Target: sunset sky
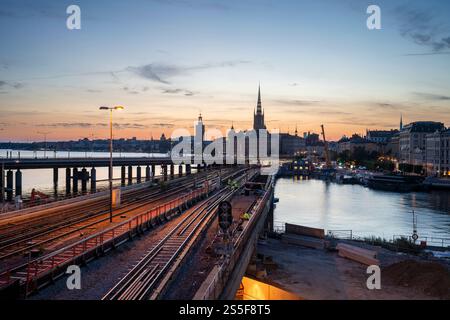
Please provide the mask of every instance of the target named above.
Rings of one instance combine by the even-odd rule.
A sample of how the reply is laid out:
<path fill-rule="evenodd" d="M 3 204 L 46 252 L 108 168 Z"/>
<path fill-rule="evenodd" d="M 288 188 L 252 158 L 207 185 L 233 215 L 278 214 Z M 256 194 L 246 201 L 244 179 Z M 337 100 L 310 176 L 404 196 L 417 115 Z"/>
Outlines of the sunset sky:
<path fill-rule="evenodd" d="M 370 129 L 398 128 L 401 113 L 405 123 L 421 120 L 440 120 L 450 127 L 450 1 L 354 0 L 272 0 L 129 0 L 125 1 L 87 0 L 0 0 L 0 141 L 30 141 L 43 139 L 42 132 L 49 132 L 48 140 L 80 139 L 85 137 L 106 138 L 108 115 L 98 110 L 101 105 L 124 105 L 126 110 L 115 114 L 116 137 L 158 138 L 163 131 L 168 136 L 176 128 L 190 128 L 201 110 L 206 126 L 224 130 L 233 124 L 238 130 L 251 128 L 252 113 L 256 104 L 258 83 L 261 82 L 262 100 L 268 127 L 293 132 L 297 124 L 299 132 L 320 130 L 320 124 L 324 124 L 331 139 Z M 75 3 L 81 7 L 82 30 L 67 30 L 66 25 L 66 7 Z M 368 4 L 378 4 L 382 11 L 382 30 L 368 30 L 366 26 Z"/>

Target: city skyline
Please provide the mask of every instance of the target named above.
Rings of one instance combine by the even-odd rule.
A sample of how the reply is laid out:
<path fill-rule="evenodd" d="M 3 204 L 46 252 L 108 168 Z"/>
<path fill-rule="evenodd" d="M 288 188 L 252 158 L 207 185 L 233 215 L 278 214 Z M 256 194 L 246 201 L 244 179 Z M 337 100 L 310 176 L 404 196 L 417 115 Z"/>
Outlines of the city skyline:
<path fill-rule="evenodd" d="M 158 138 L 164 132 L 168 137 L 175 128 L 192 129 L 199 112 L 203 114 L 206 125 L 226 131 L 233 124 L 237 130 L 251 129 L 257 86 L 260 81 L 267 128 L 293 133 L 296 126 L 300 134 L 305 131 L 319 132 L 321 123 L 325 124 L 330 139 L 337 140 L 343 135 L 363 133 L 368 129 L 398 129 L 401 113 L 404 124 L 421 120 L 434 120 L 450 124 L 450 74 L 450 45 L 449 4 L 436 1 L 424 3 L 417 1 L 378 1 L 382 14 L 382 30 L 368 30 L 366 25 L 368 1 L 323 1 L 319 4 L 312 1 L 283 1 L 275 6 L 273 1 L 133 1 L 122 3 L 77 1 L 82 13 L 82 29 L 69 31 L 65 26 L 69 1 L 51 2 L 13 1 L 3 0 L 0 24 L 2 47 L 0 54 L 0 108 L 2 112 L 0 123 L 0 141 L 43 141 L 42 132 L 48 132 L 48 140 L 74 140 L 86 137 L 104 138 L 108 135 L 107 118 L 97 108 L 102 105 L 125 105 L 126 111 L 115 114 L 116 138 Z"/>

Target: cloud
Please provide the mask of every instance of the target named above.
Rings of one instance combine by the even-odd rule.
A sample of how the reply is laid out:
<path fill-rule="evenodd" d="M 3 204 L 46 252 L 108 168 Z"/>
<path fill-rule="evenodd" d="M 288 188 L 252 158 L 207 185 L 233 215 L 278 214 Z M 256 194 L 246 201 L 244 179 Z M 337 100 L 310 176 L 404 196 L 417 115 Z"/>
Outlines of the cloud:
<path fill-rule="evenodd" d="M 132 90 L 128 87 L 126 86 L 122 88 L 123 90 L 129 94 L 133 95 L 137 95 L 141 93 L 140 92 L 136 90 Z"/>
<path fill-rule="evenodd" d="M 295 100 L 277 99 L 279 100 L 274 100 L 275 103 L 286 105 L 303 106 L 317 105 L 317 104 L 321 103 L 321 101 L 313 100 Z"/>
<path fill-rule="evenodd" d="M 151 127 L 158 128 L 173 128 L 174 126 L 173 124 L 167 123 L 156 123 L 151 125 L 153 126 Z"/>
<path fill-rule="evenodd" d="M 61 123 L 55 123 L 39 124 L 35 125 L 38 127 L 46 127 L 57 128 L 61 127 L 68 128 L 82 128 L 101 127 L 106 127 L 107 125 L 108 124 L 98 123 L 95 124 L 93 123 L 77 122 L 73 123 L 63 122 Z"/>
<path fill-rule="evenodd" d="M 20 89 L 24 87 L 24 84 L 19 82 L 12 82 L 4 81 L 0 80 L 0 89 L 4 89 L 8 87 L 11 88 L 16 89 Z"/>
<path fill-rule="evenodd" d="M 176 88 L 174 89 L 164 89 L 162 92 L 166 94 L 175 94 L 183 92 L 183 90 L 181 89 Z"/>
<path fill-rule="evenodd" d="M 182 75 L 188 75 L 192 73 L 192 72 L 206 70 L 216 68 L 230 68 L 245 64 L 251 63 L 249 61 L 241 60 L 234 61 L 224 61 L 216 63 L 209 63 L 200 65 L 190 66 L 183 66 L 160 63 L 154 63 L 136 67 L 132 66 L 125 69 L 145 79 L 150 80 L 164 84 L 172 84 L 169 80 L 171 78 Z"/>
<path fill-rule="evenodd" d="M 109 125 L 105 123 L 99 123 L 77 122 L 59 122 L 61 123 L 57 123 L 39 124 L 35 126 L 38 127 L 61 128 L 85 128 L 104 127 L 108 127 Z M 147 127 L 149 126 L 136 123 L 115 123 L 113 128 L 120 129 L 144 129 L 149 128 Z"/>
<path fill-rule="evenodd" d="M 114 127 L 118 129 L 145 129 L 149 126 L 136 123 L 117 123 L 113 125 L 115 126 Z"/>
<path fill-rule="evenodd" d="M 442 101 L 450 101 L 450 96 L 436 94 L 428 93 L 424 93 L 416 92 L 413 94 L 425 100 Z"/>
<path fill-rule="evenodd" d="M 375 108 L 379 109 L 396 110 L 404 108 L 404 106 L 399 104 L 388 102 L 372 102 L 374 103 L 369 103 L 369 109 L 372 106 L 377 107 Z"/>
<path fill-rule="evenodd" d="M 171 89 L 163 89 L 162 92 L 164 94 L 184 94 L 186 96 L 194 96 L 195 94 L 195 93 L 189 90 L 182 89 L 178 88 L 175 88 Z"/>
<path fill-rule="evenodd" d="M 136 67 L 128 67 L 127 70 L 132 72 L 143 78 L 157 82 L 165 84 L 171 84 L 164 78 L 169 78 L 174 76 L 180 73 L 180 71 L 178 67 L 167 65 L 149 64 L 144 66 Z"/>
<path fill-rule="evenodd" d="M 433 14 L 429 11 L 422 9 L 421 10 L 412 8 L 410 4 L 400 6 L 395 9 L 395 13 L 399 17 L 400 23 L 400 32 L 402 36 L 421 46 L 429 47 L 433 53 L 438 53 L 450 48 L 450 27 L 439 21 L 435 14 Z"/>
<path fill-rule="evenodd" d="M 2 0 L 3 7 L 9 9 L 0 9 L 0 17 L 7 18 L 19 18 L 42 17 L 60 19 L 66 16 L 65 10 L 61 10 L 60 6 L 50 1 L 40 1 L 38 4 L 37 1 L 32 1 Z"/>
<path fill-rule="evenodd" d="M 130 73 L 140 76 L 142 78 L 167 85 L 171 84 L 169 80 L 171 78 L 182 75 L 188 75 L 196 71 L 206 70 L 214 68 L 229 68 L 244 64 L 250 63 L 249 61 L 241 60 L 237 60 L 235 61 L 224 61 L 216 63 L 210 63 L 192 66 L 182 66 L 159 63 L 153 63 L 136 67 L 132 66 L 118 70 L 94 71 L 75 73 L 58 74 L 54 75 L 35 77 L 18 80 L 19 81 L 47 80 L 74 77 L 82 77 L 107 75 L 112 77 L 113 81 L 120 84 L 119 74 Z M 17 89 L 23 87 L 23 84 L 18 82 L 13 84 L 6 82 Z M 143 86 L 141 91 L 144 92 L 149 90 L 149 86 Z M 193 95 L 189 91 L 187 95 Z M 137 92 L 139 90 L 133 90 Z"/>
<path fill-rule="evenodd" d="M 422 53 L 413 53 L 405 54 L 402 56 L 422 56 L 439 55 L 449 55 L 450 53 L 450 52 L 445 51 L 447 52 L 438 52 Z"/>

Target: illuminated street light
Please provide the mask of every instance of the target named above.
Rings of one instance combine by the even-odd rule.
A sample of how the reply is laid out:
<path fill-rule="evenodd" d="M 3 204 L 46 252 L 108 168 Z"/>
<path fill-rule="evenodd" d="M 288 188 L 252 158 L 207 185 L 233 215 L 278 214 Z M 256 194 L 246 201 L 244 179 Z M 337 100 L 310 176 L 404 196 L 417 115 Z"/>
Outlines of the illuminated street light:
<path fill-rule="evenodd" d="M 113 213 L 113 202 L 112 204 L 113 198 L 113 160 L 112 156 L 113 150 L 113 113 L 114 109 L 119 111 L 124 109 L 124 107 L 123 106 L 119 106 L 111 107 L 102 106 L 98 109 L 103 110 L 109 110 L 110 112 L 110 155 L 109 174 L 109 178 L 110 200 L 110 222 L 112 223 L 113 216 L 112 211 Z"/>

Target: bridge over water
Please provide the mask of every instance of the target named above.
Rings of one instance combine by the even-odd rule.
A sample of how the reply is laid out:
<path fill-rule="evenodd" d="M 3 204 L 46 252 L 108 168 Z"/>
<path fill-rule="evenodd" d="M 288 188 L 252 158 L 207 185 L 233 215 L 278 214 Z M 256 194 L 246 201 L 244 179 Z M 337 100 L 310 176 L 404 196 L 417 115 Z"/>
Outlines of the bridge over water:
<path fill-rule="evenodd" d="M 11 202 L 14 196 L 22 196 L 23 175 L 21 170 L 44 169 L 53 169 L 53 179 L 54 189 L 57 189 L 59 174 L 59 169 L 66 168 L 65 176 L 66 174 L 65 185 L 67 194 L 73 192 L 77 194 L 80 182 L 83 193 L 87 191 L 88 181 L 90 185 L 91 192 L 95 192 L 97 180 L 96 168 L 110 166 L 110 158 L 94 158 L 47 158 L 43 159 L 37 158 L 32 159 L 28 158 L 17 159 L 11 158 L 1 160 L 0 179 L 0 201 L 6 200 Z M 143 180 L 150 181 L 155 177 L 156 167 L 160 165 L 164 181 L 170 176 L 175 176 L 175 165 L 170 157 L 127 157 L 113 158 L 113 167 L 121 167 L 121 185 L 131 184 L 135 177 L 138 184 Z M 178 165 L 178 175 L 183 175 L 183 166 L 185 169 L 185 174 L 191 174 L 191 164 Z M 197 165 L 197 170 L 201 170 L 205 165 Z M 133 167 L 137 166 L 136 173 L 133 173 Z M 142 168 L 146 171 L 144 176 Z"/>
<path fill-rule="evenodd" d="M 0 178 L 0 201 L 12 201 L 14 196 L 22 196 L 23 182 L 23 175 L 21 170 L 44 169 L 53 169 L 53 182 L 55 193 L 57 189 L 59 176 L 59 169 L 65 168 L 65 184 L 66 194 L 78 193 L 80 183 L 81 185 L 81 191 L 86 194 L 89 182 L 90 186 L 90 191 L 95 192 L 97 188 L 97 175 L 96 168 L 110 166 L 110 158 L 86 157 L 82 158 L 15 158 L 1 159 Z M 122 186 L 131 185 L 135 177 L 138 184 L 145 179 L 145 181 L 151 181 L 155 177 L 156 167 L 161 167 L 162 176 L 164 181 L 167 181 L 169 173 L 171 177 L 175 176 L 175 165 L 170 156 L 164 157 L 119 157 L 113 158 L 113 167 L 121 167 L 121 173 L 120 178 Z M 206 167 L 206 163 L 197 164 L 192 157 L 191 162 L 187 161 L 184 165 L 178 165 L 178 175 L 182 176 L 184 167 L 187 175 L 191 174 L 192 165 L 196 165 L 197 172 Z M 247 157 L 244 163 L 256 163 L 259 161 Z M 225 154 L 223 163 L 227 163 Z M 132 170 L 137 166 L 135 174 Z M 237 163 L 236 156 L 233 163 Z M 143 167 L 145 171 L 144 176 Z"/>

